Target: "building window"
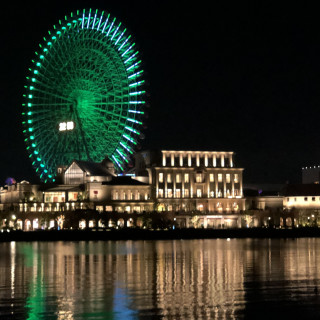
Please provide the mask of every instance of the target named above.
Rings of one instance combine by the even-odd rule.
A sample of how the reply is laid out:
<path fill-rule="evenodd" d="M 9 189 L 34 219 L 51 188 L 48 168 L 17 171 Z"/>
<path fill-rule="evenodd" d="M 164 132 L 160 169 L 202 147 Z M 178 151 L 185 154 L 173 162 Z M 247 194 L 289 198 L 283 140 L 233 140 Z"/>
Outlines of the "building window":
<path fill-rule="evenodd" d="M 239 175 L 238 174 L 234 174 L 234 183 L 238 183 L 239 181 Z"/>
<path fill-rule="evenodd" d="M 158 197 L 163 198 L 163 189 L 159 189 L 158 192 Z"/>
<path fill-rule="evenodd" d="M 210 197 L 213 198 L 214 196 L 214 191 L 210 191 Z"/>
<path fill-rule="evenodd" d="M 204 209 L 204 208 L 203 204 L 199 204 L 197 208 L 198 210 L 202 212 Z"/>
<path fill-rule="evenodd" d="M 196 193 L 198 198 L 201 198 L 202 196 L 202 190 L 201 189 L 197 189 L 197 192 Z"/>
<path fill-rule="evenodd" d="M 219 173 L 218 176 L 218 182 L 222 182 L 223 181 L 223 177 L 221 173 Z"/>
<path fill-rule="evenodd" d="M 230 183 L 231 181 L 231 179 L 230 174 L 226 174 L 226 183 Z"/>
<path fill-rule="evenodd" d="M 306 197 L 305 196 L 304 201 L 308 201 L 308 198 Z"/>
<path fill-rule="evenodd" d="M 180 189 L 176 189 L 176 198 L 180 198 L 181 196 L 181 190 Z"/>
<path fill-rule="evenodd" d="M 176 177 L 176 183 L 181 183 L 181 174 L 177 174 Z"/>
<path fill-rule="evenodd" d="M 163 173 L 159 173 L 159 183 L 163 183 Z"/>
<path fill-rule="evenodd" d="M 173 195 L 172 190 L 173 189 L 168 189 L 167 192 L 168 198 L 172 198 Z"/>
<path fill-rule="evenodd" d="M 290 198 L 287 198 L 287 202 L 291 201 L 290 200 Z"/>
<path fill-rule="evenodd" d="M 185 183 L 189 183 L 189 175 L 190 174 L 186 173 L 184 175 L 184 181 Z"/>
<path fill-rule="evenodd" d="M 118 200 L 119 198 L 118 190 L 117 192 L 116 190 L 113 194 L 113 198 L 114 200 Z"/>
<path fill-rule="evenodd" d="M 184 197 L 187 198 L 189 197 L 189 189 L 185 189 L 184 192 Z"/>
<path fill-rule="evenodd" d="M 196 176 L 196 182 L 198 183 L 202 183 L 202 174 L 201 173 L 197 173 Z"/>
<path fill-rule="evenodd" d="M 312 201 L 315 201 L 315 197 L 312 197 Z"/>
<path fill-rule="evenodd" d="M 209 178 L 210 182 L 214 182 L 214 174 L 212 173 L 210 173 Z"/>
<path fill-rule="evenodd" d="M 167 182 L 170 183 L 172 182 L 172 178 L 171 174 L 167 174 Z"/>
<path fill-rule="evenodd" d="M 112 212 L 112 206 L 106 206 L 105 209 L 106 212 Z"/>

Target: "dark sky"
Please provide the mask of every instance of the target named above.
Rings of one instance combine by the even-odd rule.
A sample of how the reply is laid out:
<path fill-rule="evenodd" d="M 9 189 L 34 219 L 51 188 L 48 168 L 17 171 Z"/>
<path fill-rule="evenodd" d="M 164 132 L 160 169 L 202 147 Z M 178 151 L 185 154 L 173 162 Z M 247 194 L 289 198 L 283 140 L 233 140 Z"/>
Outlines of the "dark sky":
<path fill-rule="evenodd" d="M 0 186 L 9 175 L 19 181 L 23 179 L 34 180 L 34 174 L 25 149 L 20 118 L 23 88 L 28 67 L 38 44 L 57 21 L 74 10 L 92 7 L 107 11 L 121 21 L 131 32 L 139 46 L 149 84 L 150 102 L 149 116 L 147 120 L 146 138 L 142 143 L 143 148 L 157 148 L 189 150 L 236 151 L 236 165 L 245 168 L 245 183 L 271 183 L 300 182 L 301 167 L 320 164 L 319 130 L 320 40 L 320 22 L 317 7 L 308 7 L 302 2 L 295 7 L 277 3 L 271 4 L 259 2 L 255 4 L 243 1 L 209 5 L 207 1 L 194 1 L 192 5 L 185 5 L 185 1 L 114 1 L 43 1 L 39 3 L 31 1 L 19 5 L 15 0 L 1 8 L 0 30 L 1 48 L 0 131 Z"/>

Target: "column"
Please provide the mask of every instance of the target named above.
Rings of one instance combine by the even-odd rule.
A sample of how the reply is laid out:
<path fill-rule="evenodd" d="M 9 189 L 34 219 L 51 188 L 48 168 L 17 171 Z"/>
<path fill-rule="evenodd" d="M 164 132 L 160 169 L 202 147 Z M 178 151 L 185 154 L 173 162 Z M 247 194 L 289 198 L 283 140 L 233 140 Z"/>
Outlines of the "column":
<path fill-rule="evenodd" d="M 232 153 L 230 153 L 229 158 L 230 167 L 233 167 L 233 160 Z"/>
<path fill-rule="evenodd" d="M 223 179 L 223 198 L 226 198 L 226 175 L 224 171 L 223 173 L 223 177 L 222 175 Z"/>
<path fill-rule="evenodd" d="M 173 194 L 173 198 L 176 198 L 176 175 L 175 171 L 173 171 L 172 175 L 173 187 L 173 191 L 172 189 Z"/>
<path fill-rule="evenodd" d="M 163 159 L 162 160 L 162 165 L 165 166 L 166 166 L 166 156 L 164 152 L 162 155 Z"/>
<path fill-rule="evenodd" d="M 208 167 L 208 154 L 205 154 L 204 159 L 205 167 Z"/>
<path fill-rule="evenodd" d="M 234 194 L 234 172 L 233 174 L 232 172 L 231 177 L 232 181 L 231 179 L 232 185 L 232 190 L 231 193 L 233 199 L 235 195 Z"/>
<path fill-rule="evenodd" d="M 221 154 L 221 167 L 224 167 L 225 165 L 224 156 L 225 155 Z"/>
<path fill-rule="evenodd" d="M 207 229 L 207 218 L 205 215 L 204 220 L 204 228 Z"/>
<path fill-rule="evenodd" d="M 214 154 L 213 157 L 213 167 L 216 167 L 216 154 Z"/>
<path fill-rule="evenodd" d="M 214 177 L 215 191 L 215 198 L 218 198 L 218 174 L 216 173 L 214 173 Z"/>
<path fill-rule="evenodd" d="M 200 165 L 200 156 L 198 152 L 196 155 L 196 166 L 199 167 Z"/>

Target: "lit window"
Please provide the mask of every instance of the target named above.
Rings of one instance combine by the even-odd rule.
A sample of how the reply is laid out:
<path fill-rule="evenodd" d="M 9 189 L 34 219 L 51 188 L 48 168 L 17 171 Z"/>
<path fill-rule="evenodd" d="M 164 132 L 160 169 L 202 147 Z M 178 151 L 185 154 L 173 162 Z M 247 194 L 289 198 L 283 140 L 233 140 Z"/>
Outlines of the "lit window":
<path fill-rule="evenodd" d="M 201 173 L 197 173 L 196 176 L 196 181 L 197 183 L 201 183 L 202 181 L 202 174 Z"/>
<path fill-rule="evenodd" d="M 181 193 L 180 189 L 176 189 L 176 198 L 180 198 L 181 197 Z"/>
<path fill-rule="evenodd" d="M 209 176 L 210 182 L 214 182 L 214 174 L 212 173 L 211 172 Z"/>
<path fill-rule="evenodd" d="M 172 190 L 173 189 L 168 189 L 167 192 L 168 198 L 172 198 L 173 195 Z"/>
<path fill-rule="evenodd" d="M 158 192 L 158 197 L 163 198 L 163 189 L 159 189 Z"/>
<path fill-rule="evenodd" d="M 239 182 L 239 175 L 238 174 L 234 174 L 234 182 L 237 183 Z"/>
<path fill-rule="evenodd" d="M 189 197 L 189 189 L 185 189 L 184 192 L 184 197 L 187 198 Z"/>
<path fill-rule="evenodd" d="M 202 190 L 201 189 L 197 189 L 197 192 L 196 193 L 198 198 L 201 198 L 202 196 Z"/>
<path fill-rule="evenodd" d="M 212 197 L 213 199 L 214 195 L 214 191 L 210 191 L 210 197 Z"/>
<path fill-rule="evenodd" d="M 218 176 L 218 182 L 222 182 L 223 181 L 223 177 L 221 173 L 219 173 Z"/>
<path fill-rule="evenodd" d="M 159 173 L 159 182 L 162 183 L 163 183 L 163 173 Z"/>
<path fill-rule="evenodd" d="M 170 183 L 172 182 L 172 178 L 171 174 L 167 174 L 167 182 Z"/>
<path fill-rule="evenodd" d="M 176 181 L 177 183 L 181 183 L 181 174 L 177 174 L 176 177 Z"/>
<path fill-rule="evenodd" d="M 189 183 L 189 175 L 190 174 L 186 173 L 184 175 L 184 181 L 185 183 Z"/>
<path fill-rule="evenodd" d="M 231 179 L 230 174 L 226 174 L 226 183 L 230 183 Z"/>

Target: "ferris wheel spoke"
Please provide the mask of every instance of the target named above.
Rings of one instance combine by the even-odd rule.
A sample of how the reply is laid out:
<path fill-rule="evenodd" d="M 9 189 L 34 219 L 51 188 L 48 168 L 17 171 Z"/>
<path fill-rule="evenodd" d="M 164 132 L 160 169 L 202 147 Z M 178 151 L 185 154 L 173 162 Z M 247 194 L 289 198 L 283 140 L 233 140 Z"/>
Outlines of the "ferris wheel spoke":
<path fill-rule="evenodd" d="M 72 103 L 71 99 L 67 97 L 63 96 L 60 95 L 49 91 L 45 91 L 40 89 L 34 89 L 35 92 L 37 92 L 47 95 L 45 96 L 49 96 L 51 97 L 60 99 L 70 103 Z"/>

